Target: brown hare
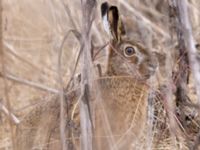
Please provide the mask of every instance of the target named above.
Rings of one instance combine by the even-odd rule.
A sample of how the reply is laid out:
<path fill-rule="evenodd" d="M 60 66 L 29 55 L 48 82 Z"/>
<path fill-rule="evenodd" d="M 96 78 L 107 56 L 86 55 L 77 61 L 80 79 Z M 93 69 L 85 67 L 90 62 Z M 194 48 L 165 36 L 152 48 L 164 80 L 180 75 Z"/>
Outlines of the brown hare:
<path fill-rule="evenodd" d="M 155 72 L 158 64 L 156 55 L 129 37 L 126 36 L 126 31 L 125 26 L 121 18 L 117 6 L 111 6 L 106 2 L 101 5 L 101 11 L 103 23 L 106 32 L 109 34 L 110 42 L 107 48 L 108 56 L 106 72 L 103 76 L 95 80 L 98 84 L 101 95 L 101 100 L 92 102 L 93 110 L 92 112 L 94 128 L 94 150 L 108 150 L 112 149 L 123 150 L 133 149 L 143 130 L 147 115 L 147 104 L 148 88 L 147 81 Z M 53 96 L 51 100 L 40 106 L 29 114 L 22 122 L 17 129 L 17 146 L 19 150 L 36 149 L 59 149 L 59 101 L 56 96 Z M 72 139 L 74 145 L 71 149 L 75 148 L 80 149 L 75 145 L 78 143 L 81 132 L 79 128 L 79 117 L 77 105 L 77 101 L 81 91 L 78 89 L 65 96 L 68 101 L 68 114 L 70 121 L 66 118 L 67 126 L 71 126 L 66 129 L 66 133 Z"/>
<path fill-rule="evenodd" d="M 106 129 L 110 127 L 110 132 L 107 130 L 101 130 L 103 127 L 103 122 L 105 125 L 105 120 L 100 123 L 101 127 L 99 132 L 97 136 L 107 137 L 107 139 L 99 142 L 98 149 L 134 149 L 134 144 L 136 144 L 138 140 L 140 135 L 143 131 L 144 124 L 146 123 L 147 111 L 147 100 L 148 90 L 147 81 L 155 72 L 158 66 L 157 53 L 153 53 L 140 44 L 130 37 L 127 36 L 126 31 L 125 25 L 120 17 L 118 8 L 115 6 L 111 6 L 106 2 L 101 5 L 101 11 L 104 29 L 108 33 L 110 40 L 109 46 L 107 47 L 108 55 L 107 69 L 106 70 L 105 76 L 110 76 L 108 79 L 108 77 L 104 80 L 98 80 L 100 84 L 101 93 L 103 101 L 103 105 L 107 115 L 108 122 L 110 126 L 109 127 L 105 127 Z M 107 145 L 105 144 L 107 141 Z"/>

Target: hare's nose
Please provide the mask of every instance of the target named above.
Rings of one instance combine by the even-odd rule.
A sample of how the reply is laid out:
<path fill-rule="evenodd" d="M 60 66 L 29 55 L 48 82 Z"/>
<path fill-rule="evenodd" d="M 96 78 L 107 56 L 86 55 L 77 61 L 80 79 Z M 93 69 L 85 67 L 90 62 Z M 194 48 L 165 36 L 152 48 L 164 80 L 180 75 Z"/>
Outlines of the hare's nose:
<path fill-rule="evenodd" d="M 148 69 L 150 74 L 153 75 L 156 71 L 157 65 L 155 64 L 150 63 L 149 65 L 148 63 Z"/>
<path fill-rule="evenodd" d="M 149 71 L 154 72 L 156 70 L 157 66 L 157 64 L 151 63 L 148 64 Z"/>

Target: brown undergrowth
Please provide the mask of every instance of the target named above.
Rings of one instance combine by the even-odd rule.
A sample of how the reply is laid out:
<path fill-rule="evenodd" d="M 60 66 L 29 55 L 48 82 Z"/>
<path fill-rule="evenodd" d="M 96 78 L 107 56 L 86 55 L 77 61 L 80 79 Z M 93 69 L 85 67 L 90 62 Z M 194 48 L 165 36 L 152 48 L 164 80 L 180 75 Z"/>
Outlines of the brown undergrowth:
<path fill-rule="evenodd" d="M 1 0 L 2 10 L 2 36 L 0 76 L 0 149 L 15 149 L 28 143 L 33 146 L 29 149 L 60 149 L 65 146 L 69 149 L 78 148 L 80 130 L 79 127 L 80 123 L 77 118 L 78 103 L 65 100 L 70 99 L 77 95 L 76 90 L 79 89 L 80 76 L 83 60 L 78 60 L 82 42 L 81 36 L 82 22 L 82 15 L 81 2 L 77 0 L 73 1 L 65 0 L 57 1 L 37 0 L 39 1 L 23 0 L 19 1 L 13 0 L 11 1 Z M 166 54 L 166 58 L 160 57 L 161 60 L 165 60 L 157 72 L 156 76 L 150 79 L 147 85 L 150 89 L 148 96 L 148 118 L 144 134 L 133 147 L 136 149 L 198 149 L 199 141 L 199 125 L 200 125 L 198 97 L 195 89 L 196 81 L 188 59 L 188 47 L 187 42 L 182 39 L 182 32 L 177 25 L 180 20 L 177 8 L 172 7 L 174 1 L 166 0 L 160 1 L 138 0 L 130 1 L 120 0 L 118 1 L 110 0 L 111 3 L 118 6 L 122 15 L 122 19 L 129 19 L 128 24 L 133 28 L 135 33 L 142 33 L 141 39 L 145 46 L 152 50 Z M 93 53 L 95 57 L 95 64 L 101 64 L 101 73 L 105 70 L 106 53 L 104 47 L 108 41 L 107 35 L 103 30 L 100 14 L 100 4 L 104 1 L 97 1 L 94 17 L 94 21 L 91 28 L 91 34 Z M 198 9 L 200 6 L 199 0 L 191 0 L 188 4 L 188 12 L 192 27 L 192 34 L 197 44 L 200 40 L 200 13 Z M 63 117 L 67 118 L 64 123 L 69 130 L 65 133 L 66 143 L 60 140 L 59 128 L 60 122 L 60 99 L 62 95 L 58 96 L 63 88 L 64 86 L 64 101 L 63 105 L 69 109 L 63 112 Z M 62 47 L 61 63 L 58 71 L 58 58 L 60 47 Z M 30 126 L 26 126 L 23 122 L 28 122 Z M 140 27 L 136 29 L 135 22 Z M 69 118 L 75 118 L 75 123 Z M 57 79 L 61 77 L 62 83 Z M 18 127 L 23 131 L 19 132 Z M 34 126 L 36 129 L 29 128 Z"/>

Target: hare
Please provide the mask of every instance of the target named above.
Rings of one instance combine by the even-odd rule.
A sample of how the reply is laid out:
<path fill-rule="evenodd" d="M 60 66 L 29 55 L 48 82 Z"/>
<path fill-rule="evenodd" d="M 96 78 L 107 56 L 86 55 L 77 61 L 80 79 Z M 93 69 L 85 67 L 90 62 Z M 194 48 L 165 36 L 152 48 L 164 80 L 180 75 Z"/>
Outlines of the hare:
<path fill-rule="evenodd" d="M 127 149 L 134 149 L 134 144 L 140 136 L 143 131 L 144 125 L 146 121 L 147 111 L 148 86 L 147 82 L 150 77 L 154 75 L 158 65 L 156 54 L 152 53 L 143 46 L 129 37 L 126 36 L 126 30 L 123 22 L 121 19 L 118 8 L 115 6 L 111 6 L 106 2 L 101 5 L 101 11 L 104 29 L 108 34 L 110 39 L 110 43 L 106 49 L 108 53 L 107 68 L 103 76 L 95 80 L 98 84 L 101 95 L 101 101 L 96 101 L 91 102 L 94 107 L 92 112 L 93 116 L 94 132 L 94 150 L 105 150 L 116 149 L 120 150 Z M 59 149 L 60 142 L 59 137 L 59 101 L 56 95 L 48 102 L 46 102 L 30 113 L 22 122 L 17 129 L 18 137 L 18 149 L 22 150 L 33 149 Z M 81 133 L 79 125 L 79 113 L 76 108 L 79 95 L 80 95 L 80 90 L 79 87 L 77 89 L 66 95 L 66 102 L 68 107 L 69 119 L 66 114 L 66 126 L 71 126 L 65 130 L 67 135 L 72 135 L 73 139 L 72 143 L 75 144 L 70 149 L 76 148 L 76 145 Z"/>
<path fill-rule="evenodd" d="M 158 66 L 158 60 L 157 58 L 158 54 L 154 52 L 153 53 L 130 37 L 126 35 L 125 25 L 121 19 L 118 8 L 115 6 L 111 6 L 106 2 L 101 5 L 101 13 L 103 22 L 104 30 L 108 33 L 110 40 L 109 45 L 107 48 L 108 55 L 107 70 L 104 76 L 110 76 L 105 80 L 99 80 L 102 97 L 105 110 L 107 115 L 110 128 L 110 135 L 107 133 L 102 134 L 109 131 L 99 131 L 98 135 L 107 136 L 113 136 L 114 143 L 108 143 L 112 141 L 109 137 L 106 141 L 100 142 L 99 146 L 101 147 L 100 149 L 134 149 L 134 141 L 138 140 L 140 135 L 143 131 L 144 124 L 146 123 L 147 105 L 148 88 L 147 81 L 152 75 L 154 75 Z M 107 141 L 107 146 L 104 145 Z M 100 126 L 103 128 L 103 125 Z"/>

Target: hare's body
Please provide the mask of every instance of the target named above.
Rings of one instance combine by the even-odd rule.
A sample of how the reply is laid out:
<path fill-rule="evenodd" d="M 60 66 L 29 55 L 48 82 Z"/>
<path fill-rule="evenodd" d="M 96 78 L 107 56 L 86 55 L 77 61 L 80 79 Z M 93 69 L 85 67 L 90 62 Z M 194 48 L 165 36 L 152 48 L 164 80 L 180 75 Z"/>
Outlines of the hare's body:
<path fill-rule="evenodd" d="M 108 150 L 116 147 L 121 150 L 126 149 L 130 149 L 132 144 L 134 144 L 135 140 L 138 139 L 143 130 L 144 125 L 146 122 L 147 101 L 148 89 L 147 85 L 143 82 L 135 79 L 131 77 L 109 77 L 111 78 L 106 78 L 99 80 L 100 89 L 102 98 L 102 102 L 100 106 L 99 104 L 97 110 L 96 123 L 96 133 L 95 140 L 98 144 L 96 146 L 98 150 L 104 149 Z"/>
<path fill-rule="evenodd" d="M 117 7 L 108 5 L 108 3 L 102 3 L 102 15 L 106 29 L 110 36 L 110 43 L 108 47 L 109 57 L 108 55 L 107 71 L 103 77 L 95 80 L 99 86 L 100 98 L 96 100 L 96 95 L 93 94 L 91 104 L 92 119 L 94 127 L 94 150 L 109 150 L 116 147 L 119 150 L 125 150 L 134 149 L 134 144 L 135 142 L 143 131 L 143 127 L 146 122 L 147 106 L 148 87 L 146 83 L 147 79 L 153 75 L 157 66 L 157 60 L 153 54 L 138 43 L 134 41 L 129 37 L 125 37 L 125 31 L 123 23 L 120 19 Z M 34 147 L 39 148 L 59 149 L 60 144 L 59 135 L 59 101 L 55 95 L 51 101 L 46 103 L 28 115 L 26 118 L 18 128 L 18 142 L 18 149 L 23 150 L 30 149 Z M 78 89 L 67 95 L 66 100 L 68 108 L 68 115 L 66 115 L 66 134 L 70 141 L 77 143 L 79 140 L 81 132 L 79 126 L 80 125 L 79 114 L 77 105 L 80 94 L 80 90 Z"/>
<path fill-rule="evenodd" d="M 96 80 L 99 85 L 99 90 L 100 88 L 102 98 L 101 101 L 98 101 L 98 105 L 92 104 L 95 108 L 94 116 L 93 121 L 95 129 L 94 136 L 95 145 L 97 150 L 105 149 L 109 149 L 114 146 L 113 143 L 110 143 L 111 139 L 114 139 L 116 146 L 122 149 L 126 146 L 130 147 L 131 143 L 133 143 L 135 138 L 136 140 L 142 131 L 144 125 L 146 120 L 147 102 L 148 88 L 146 84 L 131 77 L 107 77 Z M 59 115 L 60 109 L 59 102 L 58 98 L 54 96 L 49 102 L 46 102 L 35 109 L 23 120 L 21 124 L 18 128 L 18 144 L 18 149 L 25 150 L 31 148 L 40 148 L 38 147 L 53 149 L 59 149 L 60 144 L 59 129 Z M 79 142 L 80 134 L 78 108 L 76 108 L 75 112 L 74 117 L 71 117 L 74 109 L 75 109 L 78 98 L 80 95 L 80 90 L 74 90 L 70 95 L 66 97 L 70 102 L 70 107 L 69 111 L 70 115 L 69 127 L 66 127 L 66 135 L 71 134 L 69 137 L 72 138 L 70 141 L 77 144 Z M 120 142 L 119 140 L 123 137 L 123 138 Z M 67 121 L 67 115 L 66 118 Z"/>

